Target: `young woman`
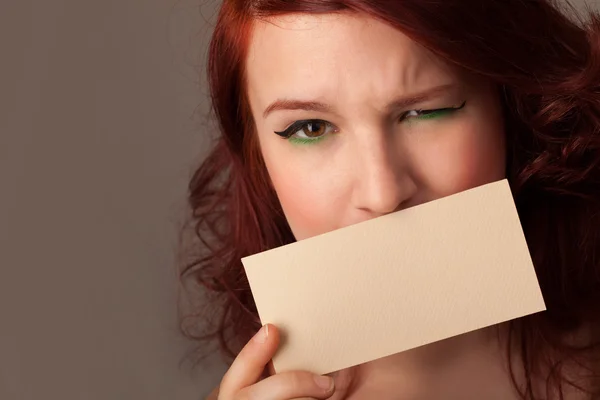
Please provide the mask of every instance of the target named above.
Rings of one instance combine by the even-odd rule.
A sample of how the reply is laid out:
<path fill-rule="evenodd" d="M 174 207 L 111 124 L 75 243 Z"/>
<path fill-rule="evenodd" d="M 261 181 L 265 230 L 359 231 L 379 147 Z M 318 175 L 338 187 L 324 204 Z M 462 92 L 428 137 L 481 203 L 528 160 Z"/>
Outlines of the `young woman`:
<path fill-rule="evenodd" d="M 211 44 L 208 70 L 213 106 L 219 125 L 217 144 L 191 180 L 189 197 L 195 230 L 206 251 L 184 269 L 208 290 L 220 319 L 213 336 L 234 362 L 210 398 L 280 400 L 306 397 L 322 399 L 590 399 L 598 395 L 598 317 L 600 309 L 600 21 L 591 11 L 587 19 L 576 20 L 549 0 L 224 0 Z M 504 178 L 510 182 L 548 311 L 466 334 L 319 377 L 305 370 L 273 374 L 267 366 L 279 343 L 276 326 L 261 327 L 240 258 L 419 204 Z"/>

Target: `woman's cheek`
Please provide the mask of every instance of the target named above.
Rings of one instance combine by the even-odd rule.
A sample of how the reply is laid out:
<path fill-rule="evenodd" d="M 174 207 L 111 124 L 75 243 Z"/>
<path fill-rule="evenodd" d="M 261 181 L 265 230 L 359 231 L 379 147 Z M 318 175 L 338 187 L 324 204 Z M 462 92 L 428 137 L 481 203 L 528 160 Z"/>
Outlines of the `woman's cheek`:
<path fill-rule="evenodd" d="M 339 210 L 336 210 L 335 189 L 323 174 L 303 174 L 299 176 L 292 173 L 281 175 L 275 173 L 270 176 L 289 225 L 296 239 L 300 240 L 336 229 Z M 288 168 L 281 168 L 277 170 L 292 170 L 288 164 Z"/>
<path fill-rule="evenodd" d="M 505 178 L 505 157 L 504 134 L 502 129 L 494 127 L 485 128 L 475 125 L 462 127 L 454 132 L 449 132 L 445 140 L 425 151 L 420 154 L 418 166 L 419 176 L 430 193 L 435 193 L 437 197 L 442 197 Z"/>

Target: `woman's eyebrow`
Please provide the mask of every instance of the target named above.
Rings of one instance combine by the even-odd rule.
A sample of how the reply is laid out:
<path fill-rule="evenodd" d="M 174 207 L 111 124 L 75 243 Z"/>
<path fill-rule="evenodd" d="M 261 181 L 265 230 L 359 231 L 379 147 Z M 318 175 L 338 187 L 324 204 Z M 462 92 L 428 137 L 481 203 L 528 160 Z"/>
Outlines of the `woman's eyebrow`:
<path fill-rule="evenodd" d="M 390 112 L 396 109 L 405 108 L 434 98 L 455 88 L 455 84 L 443 84 L 415 93 L 407 95 L 403 95 L 391 101 L 386 107 L 386 111 Z M 331 105 L 317 101 L 307 101 L 291 99 L 278 99 L 269 105 L 265 110 L 262 117 L 265 118 L 271 113 L 276 111 L 291 110 L 299 110 L 320 112 L 327 113 L 335 113 L 334 109 Z"/>

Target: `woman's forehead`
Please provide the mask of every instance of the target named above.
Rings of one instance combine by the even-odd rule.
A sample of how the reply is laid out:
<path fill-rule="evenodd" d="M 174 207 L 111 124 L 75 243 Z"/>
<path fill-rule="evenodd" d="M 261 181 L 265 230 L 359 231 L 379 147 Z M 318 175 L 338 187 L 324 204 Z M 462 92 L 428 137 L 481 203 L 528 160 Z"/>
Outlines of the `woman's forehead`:
<path fill-rule="evenodd" d="M 280 97 L 318 97 L 335 96 L 339 98 L 364 93 L 369 93 L 380 99 L 398 96 L 398 90 L 407 92 L 423 90 L 431 86 L 447 84 L 456 79 L 454 70 L 449 68 L 447 64 L 394 28 L 371 17 L 347 13 L 343 14 L 310 15 L 305 14 L 277 17 L 266 21 L 257 21 L 253 33 L 247 60 L 247 75 L 251 101 L 261 106 Z"/>
<path fill-rule="evenodd" d="M 255 53 L 270 49 L 274 46 L 299 49 L 304 46 L 307 50 L 323 48 L 344 50 L 350 44 L 357 46 L 380 47 L 385 44 L 380 41 L 382 37 L 401 42 L 406 42 L 403 47 L 409 46 L 409 40 L 399 31 L 390 26 L 367 15 L 352 13 L 326 14 L 308 14 L 294 14 L 271 17 L 265 20 L 254 20 L 252 30 L 252 38 L 250 43 L 249 58 Z"/>

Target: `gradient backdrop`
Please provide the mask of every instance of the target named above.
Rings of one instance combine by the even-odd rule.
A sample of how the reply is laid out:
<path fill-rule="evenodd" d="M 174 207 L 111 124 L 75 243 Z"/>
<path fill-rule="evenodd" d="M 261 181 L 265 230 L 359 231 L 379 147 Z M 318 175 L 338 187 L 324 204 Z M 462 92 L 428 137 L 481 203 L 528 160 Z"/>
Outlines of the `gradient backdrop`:
<path fill-rule="evenodd" d="M 0 400 L 172 400 L 201 399 L 219 382 L 225 368 L 217 356 L 192 371 L 188 363 L 179 364 L 190 345 L 177 332 L 175 253 L 177 249 L 177 227 L 184 216 L 184 199 L 188 177 L 207 149 L 206 131 L 211 129 L 204 119 L 208 106 L 203 64 L 220 0 L 1 0 L 0 11 Z"/>

